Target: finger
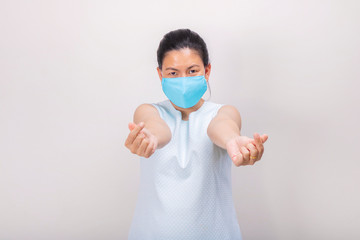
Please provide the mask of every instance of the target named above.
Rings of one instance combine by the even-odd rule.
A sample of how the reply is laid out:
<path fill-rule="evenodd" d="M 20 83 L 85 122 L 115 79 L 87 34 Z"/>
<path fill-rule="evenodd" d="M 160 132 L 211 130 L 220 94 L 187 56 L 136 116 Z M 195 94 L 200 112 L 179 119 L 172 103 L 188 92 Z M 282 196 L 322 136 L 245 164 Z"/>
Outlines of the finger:
<path fill-rule="evenodd" d="M 250 157 L 249 161 L 250 160 L 249 162 L 252 166 L 258 158 L 258 153 L 259 153 L 257 149 L 254 145 L 253 143 L 249 143 L 247 146 L 247 147 L 250 152 Z"/>
<path fill-rule="evenodd" d="M 130 132 L 125 141 L 125 144 L 124 145 L 128 148 L 130 149 L 131 145 L 133 141 L 132 138 L 133 138 L 131 134 L 130 133 L 132 132 Z M 128 126 L 128 127 L 130 130 L 131 131 L 132 126 L 131 124 L 133 123 L 129 123 Z"/>
<path fill-rule="evenodd" d="M 264 143 L 268 138 L 268 135 L 267 134 L 263 134 L 261 138 L 262 138 L 262 142 Z M 260 157 L 261 158 L 264 152 L 264 147 L 263 147 L 261 152 Z"/>
<path fill-rule="evenodd" d="M 133 143 L 132 143 L 130 148 L 132 152 L 132 153 L 137 154 L 137 151 L 140 146 L 142 141 L 145 137 L 146 136 L 142 133 L 141 133 L 139 134 L 138 134 L 136 138 Z"/>
<path fill-rule="evenodd" d="M 154 143 L 152 151 L 153 154 L 155 152 L 158 146 L 158 141 L 157 137 L 152 138 L 154 139 Z"/>
<path fill-rule="evenodd" d="M 154 141 L 150 141 L 150 142 L 147 147 L 145 151 L 144 156 L 147 158 L 151 156 L 153 152 L 154 153 L 153 149 L 154 147 Z"/>
<path fill-rule="evenodd" d="M 140 131 L 142 132 L 149 138 L 151 138 L 152 134 L 151 133 L 147 128 L 144 128 Z"/>
<path fill-rule="evenodd" d="M 139 132 L 141 132 L 145 134 L 145 136 L 149 139 L 153 139 L 151 140 L 155 142 L 151 145 L 153 146 L 152 152 L 154 152 L 156 149 L 158 144 L 157 139 L 148 129 L 144 128 Z"/>
<path fill-rule="evenodd" d="M 142 122 L 139 124 L 130 132 L 128 137 L 126 141 L 127 144 L 130 145 L 133 143 L 137 136 L 141 129 L 142 130 L 144 127 L 144 123 Z"/>
<path fill-rule="evenodd" d="M 254 141 L 256 146 L 260 151 L 259 147 L 263 146 L 262 145 L 262 140 L 259 134 L 258 133 L 254 133 Z"/>
<path fill-rule="evenodd" d="M 244 161 L 243 156 L 240 152 L 232 158 L 232 160 L 235 165 L 236 166 L 238 167 L 242 165 Z"/>
<path fill-rule="evenodd" d="M 248 165 L 248 164 L 250 160 L 250 153 L 248 149 L 246 147 L 242 146 L 240 149 L 242 155 L 244 160 L 243 159 L 243 164 L 241 165 Z"/>
<path fill-rule="evenodd" d="M 259 153 L 259 159 L 257 160 L 260 160 L 261 159 L 264 152 L 264 147 L 262 144 L 262 147 Z"/>
<path fill-rule="evenodd" d="M 257 133 L 255 133 L 254 136 L 254 142 L 253 142 L 255 145 L 258 151 L 258 156 L 261 156 L 257 159 L 260 160 L 262 153 L 264 149 L 262 141 L 260 135 Z"/>
<path fill-rule="evenodd" d="M 258 159 L 257 161 L 261 160 L 264 150 L 264 148 L 261 148 L 263 149 L 259 152 Z"/>
<path fill-rule="evenodd" d="M 238 144 L 234 141 L 232 141 L 228 143 L 226 147 L 228 153 L 230 157 L 235 164 L 236 166 L 236 162 L 239 161 L 237 156 L 240 154 L 241 155 L 240 151 L 239 148 Z M 241 160 L 242 156 L 240 158 Z"/>
<path fill-rule="evenodd" d="M 128 124 L 128 127 L 130 131 L 134 129 L 136 126 L 136 124 L 135 124 L 131 122 L 131 123 Z"/>
<path fill-rule="evenodd" d="M 241 154 L 239 149 L 237 145 L 233 144 L 235 145 L 230 145 L 228 148 L 229 155 L 230 155 L 232 159 L 236 158 L 239 154 Z"/>
<path fill-rule="evenodd" d="M 137 155 L 142 156 L 143 156 L 147 147 L 149 143 L 149 140 L 146 138 L 144 138 L 139 147 L 137 151 Z"/>
<path fill-rule="evenodd" d="M 267 141 L 268 137 L 268 135 L 267 134 L 263 134 L 261 137 L 262 143 L 265 143 Z"/>

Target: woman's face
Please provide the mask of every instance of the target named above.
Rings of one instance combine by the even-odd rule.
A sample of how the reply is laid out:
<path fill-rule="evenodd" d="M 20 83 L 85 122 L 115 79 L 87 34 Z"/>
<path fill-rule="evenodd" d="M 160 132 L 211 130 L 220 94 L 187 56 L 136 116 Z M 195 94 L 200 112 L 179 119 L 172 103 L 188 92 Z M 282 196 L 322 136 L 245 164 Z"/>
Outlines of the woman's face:
<path fill-rule="evenodd" d="M 160 80 L 164 77 L 164 78 L 168 78 L 185 77 L 205 75 L 206 80 L 208 81 L 211 69 L 211 65 L 209 64 L 205 68 L 201 58 L 197 51 L 187 48 L 183 48 L 185 49 L 174 50 L 167 52 L 164 57 L 162 65 L 162 69 L 157 68 Z"/>

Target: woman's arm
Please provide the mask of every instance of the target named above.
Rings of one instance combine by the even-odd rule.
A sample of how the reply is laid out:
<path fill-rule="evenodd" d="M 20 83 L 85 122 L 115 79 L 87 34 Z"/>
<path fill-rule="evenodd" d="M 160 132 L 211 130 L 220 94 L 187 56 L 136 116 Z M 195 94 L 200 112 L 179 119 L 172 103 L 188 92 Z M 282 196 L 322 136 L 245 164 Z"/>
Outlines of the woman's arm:
<path fill-rule="evenodd" d="M 237 109 L 233 106 L 229 105 L 226 105 L 221 107 L 218 111 L 217 115 L 213 118 L 208 127 L 207 132 L 208 136 L 213 142 L 215 144 L 222 148 L 226 149 L 226 143 L 231 139 L 235 137 L 240 136 L 241 126 L 241 118 L 239 113 Z"/>
<path fill-rule="evenodd" d="M 129 123 L 128 127 L 129 127 L 130 132 L 125 142 L 125 146 L 133 153 L 147 158 L 153 154 L 157 148 L 161 148 L 169 142 L 171 138 L 171 132 L 168 126 L 164 120 L 160 116 L 156 108 L 150 104 L 142 104 L 135 110 L 133 119 L 134 123 Z"/>
<path fill-rule="evenodd" d="M 167 144 L 171 139 L 171 133 L 170 129 L 167 124 L 160 116 L 157 109 L 152 105 L 150 104 L 140 104 L 142 105 L 138 106 L 134 113 L 134 115 L 133 120 L 135 124 L 138 124 L 142 122 L 144 123 L 145 134 L 148 132 L 156 137 L 158 142 L 157 147 L 157 148 L 161 148 Z"/>
<path fill-rule="evenodd" d="M 263 143 L 267 140 L 268 136 L 265 134 L 261 136 L 257 133 L 254 134 L 254 139 L 244 136 L 240 136 L 241 124 L 241 118 L 239 113 L 237 109 L 233 106 L 229 105 L 225 105 L 220 108 L 216 116 L 212 120 L 209 125 L 207 131 L 208 136 L 213 142 L 215 144 L 222 148 L 226 149 L 229 155 L 233 161 L 236 166 L 245 165 L 253 165 L 257 161 L 261 159 L 264 150 Z"/>

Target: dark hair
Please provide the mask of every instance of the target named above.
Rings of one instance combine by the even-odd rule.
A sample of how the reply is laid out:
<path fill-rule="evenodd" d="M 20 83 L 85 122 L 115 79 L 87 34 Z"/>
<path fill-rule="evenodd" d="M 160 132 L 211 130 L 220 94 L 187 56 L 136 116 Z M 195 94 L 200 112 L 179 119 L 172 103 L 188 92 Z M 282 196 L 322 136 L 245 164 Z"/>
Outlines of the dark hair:
<path fill-rule="evenodd" d="M 202 38 L 195 32 L 188 29 L 179 29 L 170 32 L 166 34 L 160 42 L 157 52 L 157 57 L 158 65 L 161 70 L 162 64 L 165 54 L 169 51 L 173 50 L 177 50 L 185 48 L 189 48 L 197 51 L 201 58 L 205 67 L 209 64 L 209 57 L 207 48 L 206 44 Z"/>

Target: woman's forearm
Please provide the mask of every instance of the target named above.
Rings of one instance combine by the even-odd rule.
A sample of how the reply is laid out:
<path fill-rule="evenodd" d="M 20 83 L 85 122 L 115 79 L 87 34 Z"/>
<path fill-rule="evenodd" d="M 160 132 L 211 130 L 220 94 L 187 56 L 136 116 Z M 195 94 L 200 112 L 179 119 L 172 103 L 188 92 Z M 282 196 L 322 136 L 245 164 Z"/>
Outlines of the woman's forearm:
<path fill-rule="evenodd" d="M 172 135 L 170 130 L 167 124 L 160 116 L 158 112 L 155 107 L 149 104 L 142 104 L 135 110 L 134 117 L 134 123 L 139 124 L 140 122 L 144 122 L 144 130 L 150 132 L 150 134 L 156 137 L 157 141 L 157 148 L 161 148 L 167 144 L 171 139 Z"/>
<path fill-rule="evenodd" d="M 171 132 L 169 128 L 166 124 L 165 122 L 162 122 L 157 119 L 154 120 L 154 119 L 149 118 L 144 121 L 145 125 L 145 128 L 148 130 L 157 138 L 158 142 L 157 149 L 164 147 L 171 139 Z"/>
<path fill-rule="evenodd" d="M 240 136 L 240 129 L 238 125 L 235 121 L 230 118 L 226 117 L 215 117 L 210 123 L 208 127 L 207 133 L 212 142 L 218 146 L 222 148 L 226 149 L 226 143 L 231 139 L 237 136 Z"/>

